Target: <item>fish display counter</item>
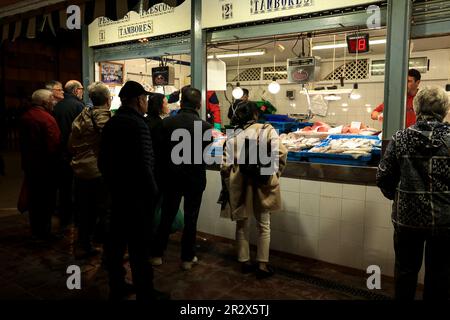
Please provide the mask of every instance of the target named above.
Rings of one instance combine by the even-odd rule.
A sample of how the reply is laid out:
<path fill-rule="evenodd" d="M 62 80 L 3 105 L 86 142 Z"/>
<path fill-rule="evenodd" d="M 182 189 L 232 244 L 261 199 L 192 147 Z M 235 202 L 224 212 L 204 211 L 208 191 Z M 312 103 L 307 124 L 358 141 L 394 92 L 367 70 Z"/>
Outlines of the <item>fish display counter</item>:
<path fill-rule="evenodd" d="M 282 211 L 271 216 L 271 250 L 327 262 L 360 270 L 366 270 L 367 266 L 374 264 L 379 266 L 383 275 L 393 276 L 394 256 L 391 243 L 393 235 L 393 229 L 390 217 L 392 202 L 386 199 L 376 185 L 376 173 L 381 151 L 376 151 L 379 137 L 371 135 L 368 139 L 359 134 L 352 133 L 347 134 L 337 133 L 330 136 L 329 132 L 317 132 L 301 135 L 298 130 L 280 136 L 290 152 L 286 167 L 280 179 Z M 228 219 L 220 218 L 220 206 L 217 202 L 222 187 L 220 173 L 220 164 L 207 167 L 207 186 L 198 222 L 198 231 L 228 239 L 235 239 L 236 223 Z M 318 154 L 330 155 L 329 159 L 335 158 L 367 159 L 369 152 L 372 158 L 363 164 L 353 165 L 321 162 L 312 162 L 313 158 L 303 155 L 311 151 L 315 158 L 320 161 Z M 255 244 L 257 240 L 255 234 L 250 234 L 250 243 Z M 298 158 L 292 158 L 292 154 L 303 154 Z"/>

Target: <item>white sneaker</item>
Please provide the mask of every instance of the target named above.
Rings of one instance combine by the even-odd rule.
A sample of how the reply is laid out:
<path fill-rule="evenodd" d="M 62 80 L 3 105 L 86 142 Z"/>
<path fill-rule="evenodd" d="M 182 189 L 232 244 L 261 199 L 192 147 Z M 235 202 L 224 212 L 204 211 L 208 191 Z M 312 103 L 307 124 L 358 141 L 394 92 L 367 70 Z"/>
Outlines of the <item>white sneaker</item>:
<path fill-rule="evenodd" d="M 181 265 L 181 268 L 186 271 L 190 270 L 191 268 L 192 270 L 193 265 L 198 263 L 198 259 L 195 255 L 193 259 L 191 260 L 193 261 L 183 261 Z"/>
<path fill-rule="evenodd" d="M 154 266 L 159 266 L 163 264 L 162 259 L 162 257 L 152 257 L 150 260 L 151 265 Z"/>

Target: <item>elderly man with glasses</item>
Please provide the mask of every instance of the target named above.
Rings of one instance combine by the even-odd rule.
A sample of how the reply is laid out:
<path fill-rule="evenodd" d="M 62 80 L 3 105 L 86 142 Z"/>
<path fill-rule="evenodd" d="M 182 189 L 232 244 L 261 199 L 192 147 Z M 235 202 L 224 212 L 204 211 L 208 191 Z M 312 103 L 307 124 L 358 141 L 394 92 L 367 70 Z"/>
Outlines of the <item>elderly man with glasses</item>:
<path fill-rule="evenodd" d="M 52 81 L 48 81 L 45 85 L 45 89 L 49 90 L 51 91 L 53 95 L 53 99 L 55 104 L 63 100 L 64 98 L 64 91 L 61 82 L 54 80 L 50 80 Z"/>
<path fill-rule="evenodd" d="M 58 211 L 60 219 L 60 231 L 63 233 L 68 226 L 72 222 L 73 214 L 72 188 L 73 180 L 73 173 L 71 165 L 72 156 L 68 148 L 68 141 L 72 128 L 72 124 L 76 117 L 80 114 L 84 107 L 83 98 L 84 89 L 81 83 L 76 80 L 69 80 L 64 87 L 64 99 L 55 105 L 53 113 L 56 120 L 61 131 L 61 144 L 62 158 L 58 169 L 59 173 L 58 193 L 59 197 Z"/>

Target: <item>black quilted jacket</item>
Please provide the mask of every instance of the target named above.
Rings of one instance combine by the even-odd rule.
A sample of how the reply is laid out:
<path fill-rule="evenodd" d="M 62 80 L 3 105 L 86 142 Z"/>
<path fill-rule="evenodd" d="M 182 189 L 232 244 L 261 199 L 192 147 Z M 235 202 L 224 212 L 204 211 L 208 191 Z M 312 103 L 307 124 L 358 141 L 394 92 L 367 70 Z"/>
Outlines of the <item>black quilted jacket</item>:
<path fill-rule="evenodd" d="M 426 122 L 419 121 L 416 125 L 404 130 L 398 131 L 393 137 L 378 168 L 377 175 L 377 185 L 388 199 L 394 200 L 392 218 L 394 225 L 408 227 L 427 229 L 431 229 L 435 232 L 450 232 L 450 123 Z"/>

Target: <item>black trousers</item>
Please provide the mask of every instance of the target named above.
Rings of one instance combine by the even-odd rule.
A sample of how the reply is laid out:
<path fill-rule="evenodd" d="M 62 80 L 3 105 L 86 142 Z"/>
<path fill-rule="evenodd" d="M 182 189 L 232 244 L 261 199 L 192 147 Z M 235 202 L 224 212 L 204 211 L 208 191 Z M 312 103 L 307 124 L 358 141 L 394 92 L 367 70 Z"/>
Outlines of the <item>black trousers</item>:
<path fill-rule="evenodd" d="M 419 270 L 420 272 L 425 248 L 425 272 L 423 300 L 448 300 L 450 297 L 450 235 L 446 234 L 440 235 L 433 235 L 429 230 L 419 230 L 402 227 L 396 227 L 394 235 L 395 263 L 395 298 L 399 300 L 413 300 L 415 296 Z"/>
<path fill-rule="evenodd" d="M 128 246 L 129 259 L 132 275 L 133 283 L 136 289 L 136 299 L 151 299 L 153 292 L 153 272 L 152 267 L 148 260 L 150 244 L 152 239 L 152 225 L 153 215 L 151 211 L 152 205 L 139 206 L 139 200 L 135 198 L 112 194 L 112 209 L 110 218 L 109 229 L 104 246 L 106 257 L 106 264 L 109 276 L 109 282 L 111 293 L 120 295 L 124 288 L 126 270 L 123 265 L 124 263 L 124 255 Z"/>
<path fill-rule="evenodd" d="M 152 255 L 156 257 L 162 257 L 167 246 L 172 224 L 179 209 L 182 197 L 184 197 L 184 227 L 182 239 L 181 257 L 182 261 L 190 261 L 194 258 L 195 254 L 196 241 L 197 223 L 199 213 L 202 199 L 203 191 L 197 190 L 170 190 L 164 191 L 161 215 L 161 221 L 157 231 L 154 248 L 152 250 Z"/>
<path fill-rule="evenodd" d="M 74 212 L 73 207 L 73 171 L 70 165 L 70 161 L 66 160 L 60 162 L 59 166 L 58 179 L 58 212 L 60 220 L 60 224 L 61 228 L 65 228 L 71 223 L 73 222 L 73 216 Z"/>
<path fill-rule="evenodd" d="M 51 232 L 51 220 L 53 213 L 54 215 L 56 200 L 56 180 L 51 173 L 47 174 L 38 173 L 40 174 L 25 173 L 28 186 L 29 212 L 29 218 L 32 235 L 39 238 L 45 238 L 49 236 Z"/>
<path fill-rule="evenodd" d="M 108 192 L 102 177 L 91 179 L 82 179 L 75 177 L 74 182 L 75 205 L 78 216 L 77 218 L 78 224 L 78 241 L 81 247 L 88 250 L 91 248 L 91 242 L 95 234 L 97 240 L 104 240 L 106 224 L 106 219 L 109 208 L 109 201 Z"/>

